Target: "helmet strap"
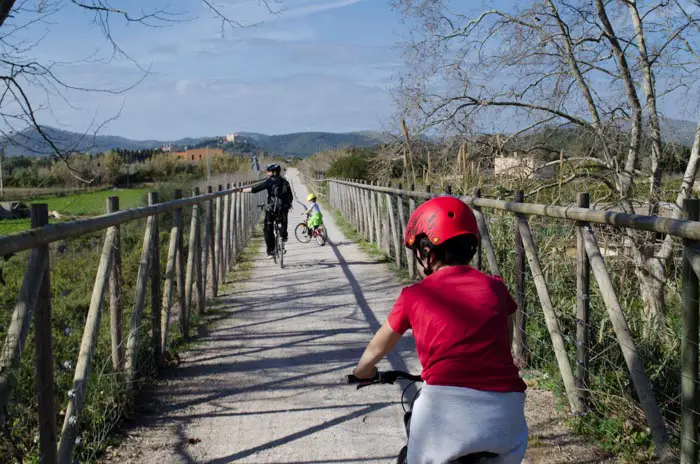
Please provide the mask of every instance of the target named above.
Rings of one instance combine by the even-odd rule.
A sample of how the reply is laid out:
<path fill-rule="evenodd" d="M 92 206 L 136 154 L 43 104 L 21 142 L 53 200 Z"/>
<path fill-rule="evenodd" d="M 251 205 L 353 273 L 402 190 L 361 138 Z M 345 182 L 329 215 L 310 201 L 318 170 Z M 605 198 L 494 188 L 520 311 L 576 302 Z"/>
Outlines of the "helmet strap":
<path fill-rule="evenodd" d="M 434 270 L 431 263 L 430 257 L 430 253 L 429 252 L 425 263 L 421 257 L 421 253 L 414 249 L 414 253 L 418 262 L 423 270 L 424 274 L 427 276 L 431 275 L 434 271 Z"/>

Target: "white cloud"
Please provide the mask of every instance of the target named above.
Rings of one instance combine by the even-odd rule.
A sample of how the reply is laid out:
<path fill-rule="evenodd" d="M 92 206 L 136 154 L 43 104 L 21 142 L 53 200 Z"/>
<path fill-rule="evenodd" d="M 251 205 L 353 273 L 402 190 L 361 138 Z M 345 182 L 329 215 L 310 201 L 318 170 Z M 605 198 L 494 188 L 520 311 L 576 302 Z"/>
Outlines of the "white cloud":
<path fill-rule="evenodd" d="M 177 81 L 175 86 L 177 93 L 181 96 L 185 94 L 187 90 L 191 83 L 188 79 L 182 79 Z"/>

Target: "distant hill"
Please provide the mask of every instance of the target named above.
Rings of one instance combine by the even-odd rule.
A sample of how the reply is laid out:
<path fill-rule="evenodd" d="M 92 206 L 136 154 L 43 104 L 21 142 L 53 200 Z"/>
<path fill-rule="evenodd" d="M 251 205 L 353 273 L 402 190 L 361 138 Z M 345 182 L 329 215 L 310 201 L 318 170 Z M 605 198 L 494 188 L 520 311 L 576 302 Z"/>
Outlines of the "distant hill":
<path fill-rule="evenodd" d="M 697 123 L 689 121 L 663 117 L 663 115 L 660 119 L 661 130 L 664 141 L 668 143 L 675 143 L 688 146 L 692 146 L 694 140 Z M 622 126 L 626 131 L 631 127 L 629 123 L 625 122 Z"/>
<path fill-rule="evenodd" d="M 322 151 L 350 146 L 367 147 L 375 146 L 390 141 L 388 136 L 378 132 L 366 131 L 362 132 L 337 133 L 319 132 L 306 132 L 277 135 L 271 135 L 241 132 L 240 136 L 252 139 L 264 150 L 271 153 L 287 156 L 307 156 Z"/>
<path fill-rule="evenodd" d="M 201 142 L 207 138 L 185 138 L 175 141 L 166 142 L 154 140 L 138 141 L 119 136 L 82 134 L 44 126 L 43 131 L 61 151 L 74 151 L 96 153 L 118 148 L 131 150 L 150 149 L 159 147 L 165 143 L 172 143 L 178 145 L 187 145 L 191 146 Z M 53 151 L 48 143 L 43 139 L 35 128 L 29 128 L 16 134 L 11 141 L 8 141 L 4 151 L 7 156 L 23 155 L 28 156 L 45 156 L 53 154 Z"/>
<path fill-rule="evenodd" d="M 368 147 L 386 142 L 389 138 L 379 132 L 365 132 L 336 133 L 316 132 L 307 132 L 278 135 L 269 135 L 253 133 L 240 133 L 235 145 L 241 145 L 246 153 L 252 153 L 258 147 L 269 153 L 286 156 L 308 156 L 320 151 L 348 146 Z M 165 144 L 194 147 L 205 144 L 212 137 L 187 138 L 171 141 L 147 140 L 134 140 L 119 136 L 103 135 L 86 135 L 44 126 L 43 130 L 61 151 L 74 151 L 96 153 L 118 148 L 131 150 L 150 149 L 157 148 Z M 33 127 L 16 134 L 11 141 L 1 140 L 7 143 L 4 153 L 8 156 L 47 156 L 53 154 L 51 147 Z"/>

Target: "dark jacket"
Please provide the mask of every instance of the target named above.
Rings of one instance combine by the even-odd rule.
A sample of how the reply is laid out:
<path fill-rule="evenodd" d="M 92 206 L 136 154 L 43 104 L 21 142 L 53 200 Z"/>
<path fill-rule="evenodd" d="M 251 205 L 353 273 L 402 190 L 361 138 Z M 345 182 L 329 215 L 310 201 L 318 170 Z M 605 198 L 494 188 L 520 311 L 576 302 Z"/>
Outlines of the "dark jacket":
<path fill-rule="evenodd" d="M 269 177 L 263 182 L 251 188 L 251 193 L 257 193 L 264 190 L 267 190 L 267 201 L 268 205 L 274 204 L 276 199 L 274 195 L 275 187 L 279 187 L 280 191 L 282 187 L 282 179 L 279 175 L 274 175 Z M 287 211 L 292 205 L 291 195 L 286 201 L 282 200 L 282 207 Z"/>

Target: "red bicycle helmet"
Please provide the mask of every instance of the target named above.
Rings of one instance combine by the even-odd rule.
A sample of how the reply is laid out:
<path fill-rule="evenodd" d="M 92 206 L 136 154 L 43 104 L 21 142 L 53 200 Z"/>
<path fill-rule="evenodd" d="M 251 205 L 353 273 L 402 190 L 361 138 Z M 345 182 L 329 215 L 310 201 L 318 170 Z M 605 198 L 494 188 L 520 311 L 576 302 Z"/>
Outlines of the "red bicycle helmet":
<path fill-rule="evenodd" d="M 433 246 L 438 246 L 448 240 L 461 235 L 472 235 L 478 239 L 479 236 L 477 222 L 473 212 L 469 206 L 457 198 L 449 196 L 443 196 L 434 198 L 420 205 L 411 216 L 407 225 L 405 236 L 405 246 L 410 249 L 414 249 L 422 235 L 426 235 Z"/>

